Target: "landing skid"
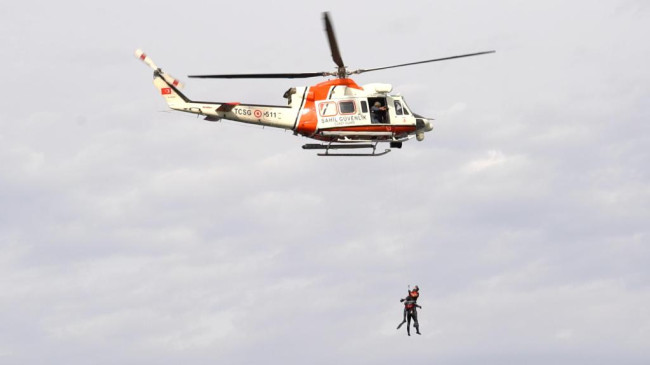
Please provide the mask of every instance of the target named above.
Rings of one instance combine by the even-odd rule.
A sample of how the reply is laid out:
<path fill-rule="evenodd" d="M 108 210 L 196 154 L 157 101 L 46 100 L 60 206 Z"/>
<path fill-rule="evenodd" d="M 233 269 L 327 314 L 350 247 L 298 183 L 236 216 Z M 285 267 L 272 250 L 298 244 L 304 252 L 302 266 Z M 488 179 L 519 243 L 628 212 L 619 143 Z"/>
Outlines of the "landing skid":
<path fill-rule="evenodd" d="M 377 142 L 374 143 L 345 144 L 306 144 L 301 147 L 304 149 L 312 149 L 325 150 L 325 153 L 318 153 L 318 156 L 330 156 L 353 157 L 372 157 L 385 155 L 391 151 L 391 149 L 386 149 L 382 152 L 376 152 Z M 372 149 L 372 153 L 330 153 L 330 150 L 345 149 L 364 149 L 367 148 Z"/>

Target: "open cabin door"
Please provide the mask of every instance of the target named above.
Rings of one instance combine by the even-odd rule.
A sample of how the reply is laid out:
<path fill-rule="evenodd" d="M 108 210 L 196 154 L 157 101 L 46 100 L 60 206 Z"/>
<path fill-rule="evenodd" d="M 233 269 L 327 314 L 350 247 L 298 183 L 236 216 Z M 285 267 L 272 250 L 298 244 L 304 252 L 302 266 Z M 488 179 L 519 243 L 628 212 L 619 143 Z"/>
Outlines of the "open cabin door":
<path fill-rule="evenodd" d="M 372 124 L 390 124 L 390 114 L 388 110 L 390 108 L 387 104 L 387 99 L 384 97 L 369 97 L 368 102 L 370 109 L 371 120 Z"/>

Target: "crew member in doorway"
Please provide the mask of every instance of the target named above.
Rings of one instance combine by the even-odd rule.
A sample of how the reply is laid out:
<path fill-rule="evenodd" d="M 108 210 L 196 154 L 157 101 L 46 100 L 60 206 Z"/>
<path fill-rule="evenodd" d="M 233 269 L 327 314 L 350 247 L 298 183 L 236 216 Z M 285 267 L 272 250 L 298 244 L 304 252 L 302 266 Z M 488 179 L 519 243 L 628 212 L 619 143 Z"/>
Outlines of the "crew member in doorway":
<path fill-rule="evenodd" d="M 380 101 L 376 101 L 371 108 L 371 121 L 373 124 L 380 123 L 385 123 L 385 116 L 387 108 L 386 107 L 381 105 Z"/>

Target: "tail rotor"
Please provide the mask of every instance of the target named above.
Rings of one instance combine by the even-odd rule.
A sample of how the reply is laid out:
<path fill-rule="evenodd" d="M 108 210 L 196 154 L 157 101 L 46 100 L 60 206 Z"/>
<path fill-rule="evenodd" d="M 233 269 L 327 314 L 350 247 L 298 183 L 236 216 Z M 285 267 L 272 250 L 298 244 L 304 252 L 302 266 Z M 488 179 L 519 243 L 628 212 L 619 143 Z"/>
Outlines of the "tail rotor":
<path fill-rule="evenodd" d="M 153 61 L 150 57 L 145 54 L 140 48 L 135 51 L 135 56 L 149 66 L 153 71 L 159 75 L 168 83 L 181 90 L 185 85 L 179 81 L 175 78 L 161 70 Z"/>

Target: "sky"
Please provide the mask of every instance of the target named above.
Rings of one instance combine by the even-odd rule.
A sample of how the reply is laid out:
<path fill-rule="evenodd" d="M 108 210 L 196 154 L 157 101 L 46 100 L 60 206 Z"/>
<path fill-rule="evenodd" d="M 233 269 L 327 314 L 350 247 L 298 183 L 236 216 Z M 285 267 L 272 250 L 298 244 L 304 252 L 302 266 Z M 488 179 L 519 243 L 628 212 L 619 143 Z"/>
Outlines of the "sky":
<path fill-rule="evenodd" d="M 650 104 L 650 5 L 645 1 L 440 1 L 218 2 L 94 2 L 65 0 L 9 2 L 0 13 L 0 63 L 4 71 L 0 118 L 0 364 L 396 364 L 505 364 L 646 364 L 650 362 Z M 334 71 L 321 18 L 329 10 L 344 61 L 352 69 L 377 67 L 495 49 L 496 54 L 362 74 L 356 83 L 389 82 L 415 112 L 435 119 L 434 132 L 380 158 L 322 158 L 300 147 L 309 140 L 286 131 L 227 122 L 209 123 L 188 114 L 169 112 L 151 83 L 151 71 L 132 55 L 140 47 L 162 68 L 186 83 L 185 93 L 192 99 L 284 105 L 284 90 L 321 80 L 187 80 L 186 74 Z M 420 337 L 397 330 L 408 285 L 420 286 Z"/>

